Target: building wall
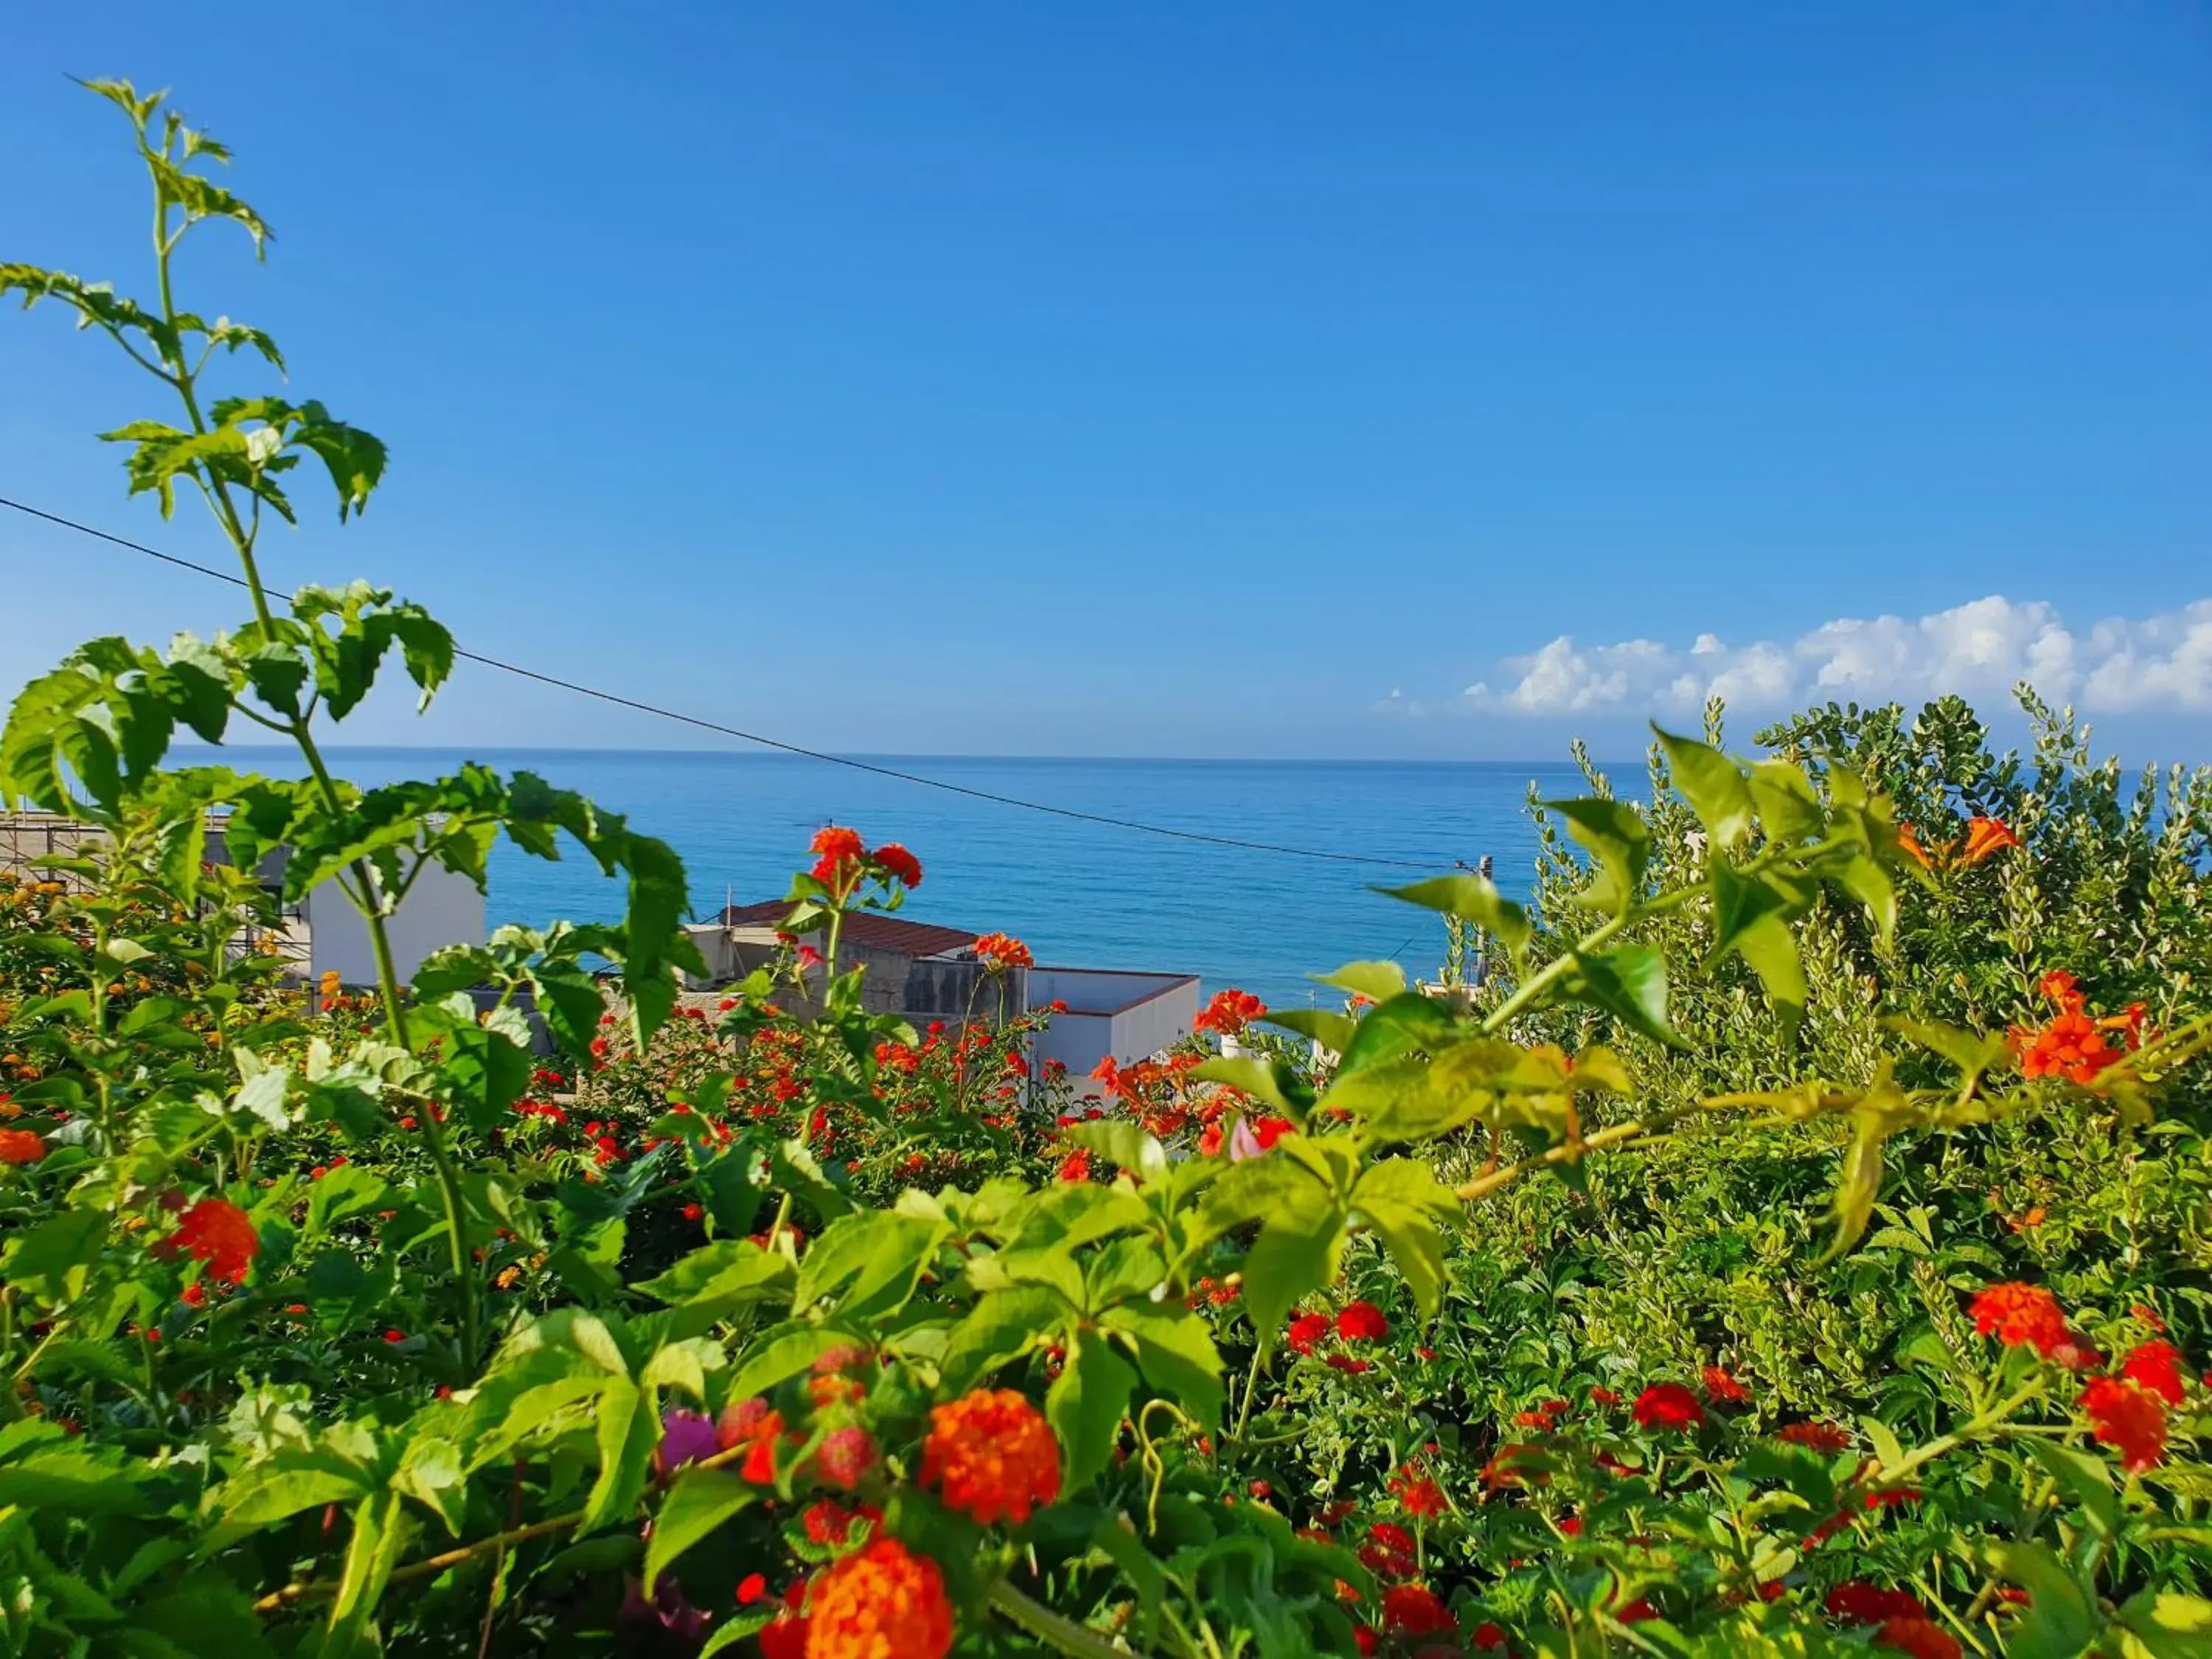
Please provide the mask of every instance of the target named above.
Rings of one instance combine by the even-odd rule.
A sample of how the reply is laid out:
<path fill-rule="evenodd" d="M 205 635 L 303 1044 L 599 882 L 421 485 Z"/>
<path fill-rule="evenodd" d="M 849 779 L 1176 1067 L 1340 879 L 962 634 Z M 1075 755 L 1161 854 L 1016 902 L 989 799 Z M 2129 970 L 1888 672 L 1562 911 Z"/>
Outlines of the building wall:
<path fill-rule="evenodd" d="M 400 982 L 410 982 L 426 956 L 451 945 L 483 945 L 489 936 L 485 896 L 465 878 L 434 865 L 423 869 L 386 927 Z M 310 934 L 310 975 L 335 971 L 343 984 L 366 985 L 377 980 L 377 969 L 366 921 L 335 884 L 326 882 L 308 894 L 303 905 Z"/>
<path fill-rule="evenodd" d="M 1189 1033 L 1199 1004 L 1200 984 L 1195 976 L 1040 967 L 1030 971 L 1028 990 L 1030 1007 L 1042 1007 L 1056 1000 L 1067 1004 L 1070 1012 L 1053 1015 L 1048 1028 L 1033 1041 L 1034 1062 L 1056 1060 L 1066 1066 L 1079 1098 L 1097 1098 L 1099 1091 L 1088 1075 L 1109 1054 L 1119 1066 L 1146 1059 Z"/>

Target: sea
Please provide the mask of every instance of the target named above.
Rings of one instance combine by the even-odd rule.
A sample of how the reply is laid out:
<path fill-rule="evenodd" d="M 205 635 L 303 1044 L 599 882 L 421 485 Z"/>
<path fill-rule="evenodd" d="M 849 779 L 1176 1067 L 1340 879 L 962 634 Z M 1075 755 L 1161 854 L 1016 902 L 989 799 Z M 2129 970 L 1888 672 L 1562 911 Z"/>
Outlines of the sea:
<path fill-rule="evenodd" d="M 1571 763 L 1406 763 L 854 757 L 977 793 L 968 795 L 802 757 L 730 751 L 333 750 L 332 769 L 362 787 L 435 775 L 466 759 L 538 775 L 627 815 L 633 827 L 672 842 L 686 862 L 695 914 L 782 896 L 816 830 L 830 823 L 854 827 L 870 844 L 902 842 L 922 860 L 925 878 L 901 914 L 975 932 L 1005 931 L 1027 942 L 1039 964 L 1199 974 L 1206 994 L 1233 985 L 1283 1008 L 1336 999 L 1308 976 L 1357 959 L 1396 960 L 1411 974 L 1433 973 L 1445 946 L 1441 917 L 1374 891 L 1492 858 L 1497 882 L 1510 896 L 1529 886 L 1537 839 L 1526 807 L 1531 787 L 1547 798 L 1586 792 Z M 491 924 L 614 919 L 623 895 L 578 848 L 550 863 L 501 842 L 491 859 L 488 909 Z M 978 796 L 1001 796 L 1216 840 L 1193 840 L 1006 805 Z M 278 752 L 228 748 L 221 756 L 231 766 L 289 774 Z"/>

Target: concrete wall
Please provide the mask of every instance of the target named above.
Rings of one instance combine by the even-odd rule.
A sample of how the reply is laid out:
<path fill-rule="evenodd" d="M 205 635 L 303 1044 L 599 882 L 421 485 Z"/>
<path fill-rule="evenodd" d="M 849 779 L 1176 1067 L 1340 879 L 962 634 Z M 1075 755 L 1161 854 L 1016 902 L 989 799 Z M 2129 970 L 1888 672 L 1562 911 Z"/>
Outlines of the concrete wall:
<path fill-rule="evenodd" d="M 424 868 L 386 925 L 399 981 L 408 983 L 427 956 L 450 945 L 483 945 L 488 938 L 486 899 L 468 879 L 434 865 Z M 347 985 L 367 985 L 379 977 L 366 921 L 335 884 L 325 883 L 309 893 L 302 905 L 310 934 L 310 977 L 334 970 Z"/>

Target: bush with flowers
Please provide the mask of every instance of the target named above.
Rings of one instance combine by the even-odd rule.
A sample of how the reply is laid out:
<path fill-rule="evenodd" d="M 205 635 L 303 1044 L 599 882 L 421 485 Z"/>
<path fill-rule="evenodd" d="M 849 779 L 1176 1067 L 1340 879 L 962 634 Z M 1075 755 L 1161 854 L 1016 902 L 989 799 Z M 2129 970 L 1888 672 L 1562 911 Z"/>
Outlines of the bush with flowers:
<path fill-rule="evenodd" d="M 1026 1019 L 921 1031 L 866 1007 L 842 927 L 922 882 L 914 852 L 834 827 L 792 884 L 786 954 L 725 995 L 686 999 L 685 872 L 668 847 L 539 777 L 481 768 L 363 792 L 335 777 L 320 747 L 393 659 L 427 702 L 452 669 L 452 640 L 423 610 L 366 585 L 272 592 L 258 533 L 307 464 L 356 512 L 382 482 L 384 446 L 313 402 L 215 392 L 239 354 L 283 367 L 264 332 L 175 304 L 176 252 L 203 226 L 266 228 L 210 171 L 222 147 L 124 83 L 104 83 L 155 185 L 155 302 L 35 265 L 0 264 L 0 286 L 112 336 L 173 400 L 173 415 L 119 427 L 133 492 L 201 497 L 238 554 L 252 617 L 213 641 L 92 641 L 16 698 L 0 739 L 0 791 L 96 823 L 100 841 L 0 896 L 0 1646 L 20 1655 L 757 1653 L 775 1659 L 929 1659 L 975 1655 L 1974 1654 L 2180 1656 L 2212 1652 L 2212 1255 L 2199 1013 L 2212 777 L 2150 779 L 2131 796 L 2047 710 L 2032 758 L 1995 757 L 1965 709 L 1818 711 L 1763 734 L 1765 758 L 1662 733 L 1643 806 L 1592 770 L 1586 796 L 1538 805 L 1545 842 L 1529 904 L 1467 872 L 1396 890 L 1449 929 L 1448 971 L 1427 986 L 1370 961 L 1323 976 L 1344 1006 L 1278 1013 L 1224 991 L 1175 1053 L 1099 1073 L 1110 1107 L 1074 1111 L 1066 1079 L 1029 1075 Z M 579 850 L 625 890 L 619 923 L 507 928 L 398 981 L 386 919 L 431 864 L 481 881 L 499 837 L 531 856 Z M 382 969 L 375 986 L 289 988 L 256 940 L 325 880 L 358 903 Z M 247 726 L 297 747 L 300 779 L 163 764 L 179 724 L 210 744 Z M 1027 957 L 1000 933 L 978 943 L 986 972 Z M 245 874 L 284 854 L 283 895 Z"/>

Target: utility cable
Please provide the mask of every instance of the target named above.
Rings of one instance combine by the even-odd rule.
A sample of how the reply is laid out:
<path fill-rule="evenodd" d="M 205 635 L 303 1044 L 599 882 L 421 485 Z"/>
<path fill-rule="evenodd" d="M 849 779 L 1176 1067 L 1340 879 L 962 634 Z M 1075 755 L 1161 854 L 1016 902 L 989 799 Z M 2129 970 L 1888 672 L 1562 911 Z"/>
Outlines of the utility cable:
<path fill-rule="evenodd" d="M 1319 850 L 1161 825 L 1002 794 L 845 756 L 831 754 L 640 701 L 457 647 L 455 656 L 485 667 L 604 702 L 791 755 L 1000 805 L 1187 842 L 1337 863 L 1434 871 L 1444 866 L 1394 857 Z M 240 588 L 251 586 L 244 579 L 1 495 L 0 507 Z"/>

